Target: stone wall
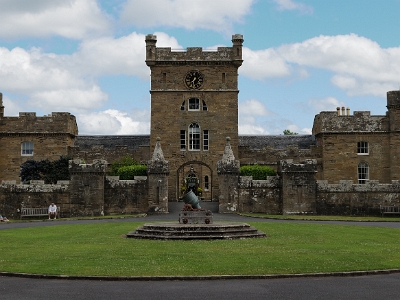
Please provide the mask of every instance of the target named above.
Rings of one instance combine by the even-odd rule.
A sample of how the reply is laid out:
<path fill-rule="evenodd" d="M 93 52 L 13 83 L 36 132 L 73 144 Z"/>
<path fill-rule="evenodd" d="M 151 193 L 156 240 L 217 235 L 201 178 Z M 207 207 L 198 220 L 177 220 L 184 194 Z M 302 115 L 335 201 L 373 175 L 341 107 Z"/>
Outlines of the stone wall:
<path fill-rule="evenodd" d="M 390 184 L 381 184 L 377 181 L 370 180 L 365 184 L 355 184 L 350 180 L 343 180 L 336 184 L 330 184 L 326 181 L 317 181 L 317 191 L 316 210 L 317 214 L 326 215 L 380 215 L 380 205 L 389 206 L 400 206 L 400 181 L 394 181 Z"/>
<path fill-rule="evenodd" d="M 282 214 L 281 185 L 278 176 L 268 176 L 267 180 L 253 180 L 251 176 L 239 176 L 238 203 L 238 211 L 243 212 L 277 214 Z"/>
<path fill-rule="evenodd" d="M 34 181 L 30 184 L 16 184 L 16 181 L 3 181 L 0 187 L 0 214 L 4 215 L 11 219 L 16 219 L 20 218 L 19 211 L 21 207 L 48 207 L 53 202 L 57 204 L 61 209 L 62 214 L 68 214 L 70 201 L 69 181 L 60 181 L 56 184 L 46 184 L 42 181 Z"/>
<path fill-rule="evenodd" d="M 135 180 L 119 180 L 119 176 L 107 176 L 105 181 L 104 200 L 104 213 L 108 215 L 111 214 L 127 214 L 148 212 L 149 207 L 148 198 L 148 181 L 146 176 L 141 176 L 135 177 Z"/>

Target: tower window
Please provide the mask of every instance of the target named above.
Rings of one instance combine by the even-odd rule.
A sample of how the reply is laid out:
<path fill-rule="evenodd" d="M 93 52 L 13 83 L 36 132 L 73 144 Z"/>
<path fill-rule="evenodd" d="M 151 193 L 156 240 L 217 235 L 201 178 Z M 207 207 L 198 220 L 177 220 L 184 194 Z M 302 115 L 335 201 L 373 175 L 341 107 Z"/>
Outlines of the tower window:
<path fill-rule="evenodd" d="M 189 125 L 189 150 L 200 150 L 200 127 L 197 123 L 193 123 Z"/>
<path fill-rule="evenodd" d="M 357 143 L 357 154 L 360 155 L 368 155 L 369 153 L 369 146 L 368 142 L 362 141 Z"/>
<path fill-rule="evenodd" d="M 34 147 L 33 142 L 23 142 L 21 145 L 21 155 L 24 156 L 33 156 L 34 151 Z"/>
<path fill-rule="evenodd" d="M 204 130 L 203 133 L 203 150 L 208 151 L 209 149 L 209 132 L 208 130 Z"/>
<path fill-rule="evenodd" d="M 185 150 L 186 148 L 186 132 L 185 130 L 181 130 L 180 133 L 180 148 L 181 150 Z"/>
<path fill-rule="evenodd" d="M 222 73 L 222 83 L 225 83 L 226 81 L 226 73 Z"/>
<path fill-rule="evenodd" d="M 369 167 L 367 163 L 365 162 L 361 162 L 358 166 L 358 184 L 365 184 L 368 179 L 369 181 Z"/>
<path fill-rule="evenodd" d="M 206 104 L 204 100 L 202 101 L 203 105 L 203 111 L 207 111 L 208 109 Z"/>
<path fill-rule="evenodd" d="M 181 111 L 185 110 L 185 101 L 183 101 L 180 109 Z"/>
<path fill-rule="evenodd" d="M 197 98 L 191 98 L 189 99 L 189 103 L 188 106 L 189 104 L 188 110 L 200 110 L 200 100 Z"/>

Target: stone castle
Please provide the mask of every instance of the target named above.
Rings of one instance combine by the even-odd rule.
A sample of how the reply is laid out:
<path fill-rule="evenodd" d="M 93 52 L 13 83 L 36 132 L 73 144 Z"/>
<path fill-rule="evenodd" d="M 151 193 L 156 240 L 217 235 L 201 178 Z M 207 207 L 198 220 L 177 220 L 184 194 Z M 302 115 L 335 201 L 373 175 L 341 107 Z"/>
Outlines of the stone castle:
<path fill-rule="evenodd" d="M 179 200 L 188 178 L 195 178 L 196 185 L 202 189 L 201 197 L 206 201 L 219 202 L 219 212 L 261 212 L 275 214 L 305 213 L 322 214 L 379 214 L 380 205 L 399 205 L 400 179 L 400 110 L 400 91 L 387 92 L 387 113 L 383 116 L 371 116 L 369 112 L 355 112 L 351 115 L 349 109 L 339 108 L 332 112 L 322 112 L 315 116 L 312 135 L 240 136 L 238 132 L 238 70 L 242 63 L 243 35 L 232 35 L 232 47 L 220 47 L 215 51 L 205 51 L 201 48 L 189 48 L 185 51 L 173 51 L 169 48 L 157 48 L 157 36 L 146 35 L 146 63 L 151 71 L 151 135 L 121 136 L 79 136 L 75 117 L 68 113 L 55 113 L 38 118 L 35 113 L 20 113 L 18 117 L 6 117 L 0 93 L 0 134 L 2 142 L 0 149 L 0 212 L 17 218 L 19 207 L 43 207 L 52 202 L 58 203 L 64 216 L 144 212 L 168 212 L 168 203 Z M 34 181 L 29 184 L 20 184 L 20 165 L 27 160 L 58 159 L 62 154 L 74 158 L 70 163 L 71 180 L 52 185 Z M 107 164 L 127 155 L 148 166 L 148 176 L 126 181 L 106 175 Z M 252 164 L 267 165 L 275 169 L 278 174 L 261 181 L 239 175 L 239 166 Z"/>

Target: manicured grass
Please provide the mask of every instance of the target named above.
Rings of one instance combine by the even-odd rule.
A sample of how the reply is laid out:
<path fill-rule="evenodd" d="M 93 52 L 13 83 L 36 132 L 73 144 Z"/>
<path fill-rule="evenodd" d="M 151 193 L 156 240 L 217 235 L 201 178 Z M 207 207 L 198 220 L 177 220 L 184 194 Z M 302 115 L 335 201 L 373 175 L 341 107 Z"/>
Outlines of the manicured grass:
<path fill-rule="evenodd" d="M 394 216 L 376 217 L 378 216 L 336 216 L 328 215 L 330 216 L 320 215 L 274 215 L 258 213 L 240 213 L 240 215 L 251 217 L 260 218 L 273 219 L 296 220 L 307 220 L 330 221 L 363 221 L 386 222 L 400 222 L 400 218 L 398 215 Z"/>
<path fill-rule="evenodd" d="M 400 268 L 400 229 L 371 227 L 317 224 L 287 223 L 254 223 L 250 224 L 267 233 L 269 238 L 234 240 L 186 241 L 163 241 L 128 239 L 122 236 L 144 223 L 134 222 L 79 225 L 64 225 L 4 230 L 0 231 L 1 244 L 0 271 L 42 274 L 52 274 L 106 276 L 166 276 L 227 275 L 242 274 L 247 275 L 307 273 Z"/>

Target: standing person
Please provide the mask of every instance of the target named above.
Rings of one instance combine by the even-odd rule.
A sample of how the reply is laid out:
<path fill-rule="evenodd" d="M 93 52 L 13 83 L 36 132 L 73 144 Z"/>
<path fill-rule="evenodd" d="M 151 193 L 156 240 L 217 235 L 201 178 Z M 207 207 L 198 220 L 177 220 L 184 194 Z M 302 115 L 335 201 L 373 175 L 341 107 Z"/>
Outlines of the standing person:
<path fill-rule="evenodd" d="M 53 215 L 55 220 L 57 216 L 57 207 L 54 203 L 53 201 L 49 207 L 48 211 L 48 215 L 50 220 L 52 215 Z"/>

